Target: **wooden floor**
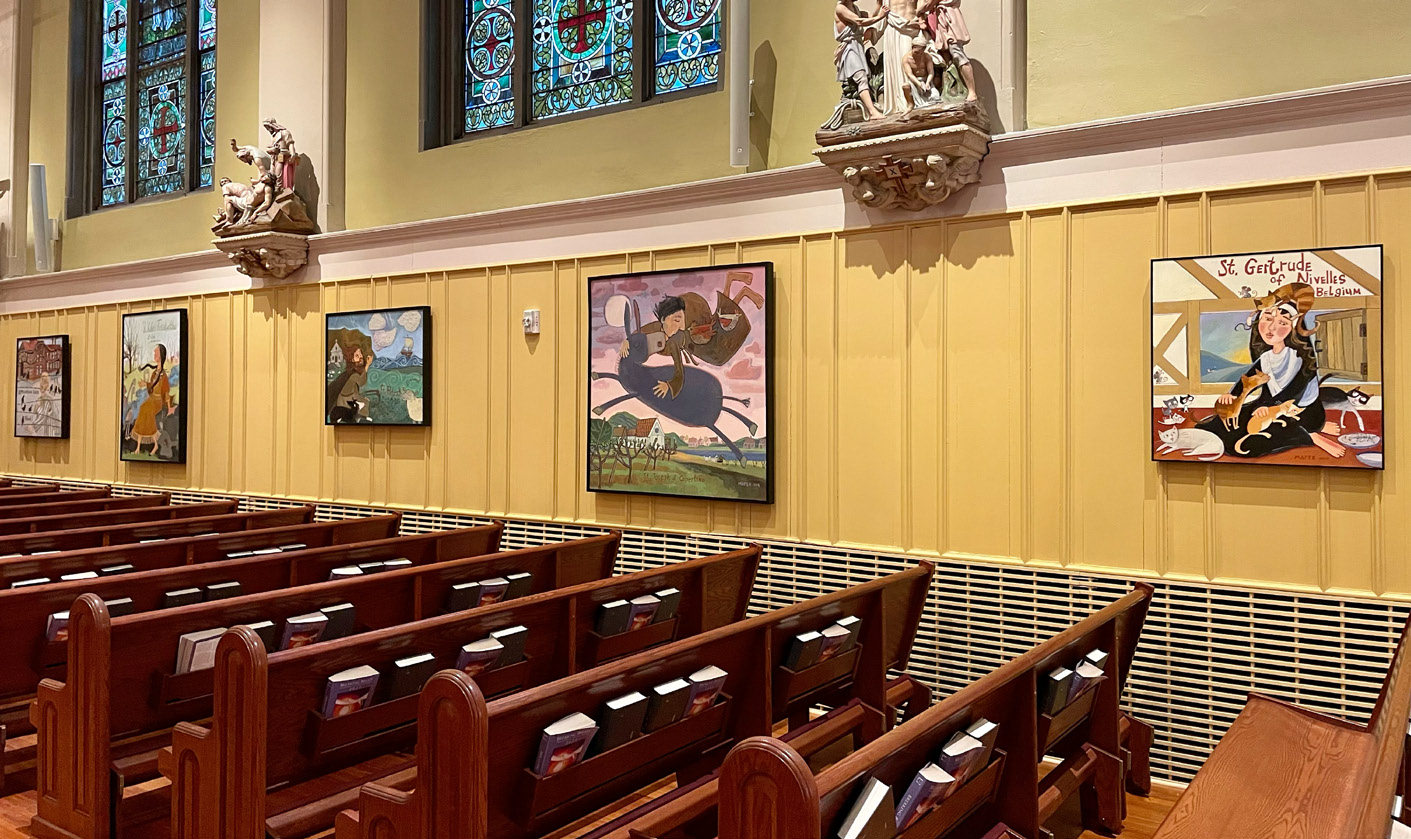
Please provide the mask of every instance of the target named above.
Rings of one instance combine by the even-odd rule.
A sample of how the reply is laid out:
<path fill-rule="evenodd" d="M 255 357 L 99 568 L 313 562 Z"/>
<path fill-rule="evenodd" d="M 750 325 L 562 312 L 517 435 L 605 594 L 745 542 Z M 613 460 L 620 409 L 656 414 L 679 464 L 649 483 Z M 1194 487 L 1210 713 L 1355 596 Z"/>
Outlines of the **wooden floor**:
<path fill-rule="evenodd" d="M 1129 808 L 1122 839 L 1149 839 L 1174 803 L 1180 788 L 1157 784 L 1150 798 L 1129 797 Z M 0 799 L 0 839 L 27 839 L 32 835 L 27 827 L 35 811 L 34 792 L 25 792 Z M 1082 831 L 1076 820 L 1076 795 L 1071 802 L 1074 806 L 1060 812 L 1048 826 L 1054 831 L 1055 839 L 1100 839 L 1102 834 Z M 584 833 L 594 825 L 613 818 L 613 814 L 604 814 L 590 823 L 576 825 L 570 830 L 554 834 L 555 839 L 570 839 L 576 834 Z M 644 799 L 659 794 L 659 790 L 647 790 L 640 794 Z"/>

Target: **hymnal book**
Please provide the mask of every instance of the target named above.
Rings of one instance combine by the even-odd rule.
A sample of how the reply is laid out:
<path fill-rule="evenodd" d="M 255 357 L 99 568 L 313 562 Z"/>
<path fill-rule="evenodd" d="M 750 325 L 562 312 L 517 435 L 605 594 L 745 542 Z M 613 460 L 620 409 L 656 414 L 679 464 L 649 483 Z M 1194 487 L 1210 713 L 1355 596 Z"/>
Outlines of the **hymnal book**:
<path fill-rule="evenodd" d="M 1072 683 L 1075 674 L 1073 670 L 1061 667 L 1050 672 L 1042 679 L 1041 688 L 1043 699 L 1042 709 L 1048 714 L 1055 714 L 1062 710 L 1067 704 Z"/>
<path fill-rule="evenodd" d="M 896 810 L 895 829 L 902 830 L 913 824 L 943 800 L 957 785 L 956 779 L 941 767 L 933 763 L 927 763 L 914 777 Z"/>
<path fill-rule="evenodd" d="M 328 622 L 319 640 L 332 640 L 342 638 L 353 634 L 355 627 L 355 605 L 345 602 L 320 608 L 320 612 L 328 618 Z"/>
<path fill-rule="evenodd" d="M 53 581 L 47 577 L 38 577 L 14 582 L 11 585 L 11 589 L 47 584 Z"/>
<path fill-rule="evenodd" d="M 675 679 L 652 688 L 643 731 L 650 733 L 669 725 L 681 719 L 685 713 L 690 693 L 690 683 L 683 679 Z"/>
<path fill-rule="evenodd" d="M 474 608 L 479 604 L 480 588 L 480 582 L 464 582 L 452 586 L 448 594 L 446 612 L 455 612 Z"/>
<path fill-rule="evenodd" d="M 978 767 L 987 750 L 983 742 L 966 732 L 956 732 L 942 749 L 935 762 L 959 783 L 963 783 Z"/>
<path fill-rule="evenodd" d="M 179 637 L 175 673 L 180 674 L 206 669 L 213 667 L 218 644 L 226 629 L 222 627 L 198 631 L 184 634 Z"/>
<path fill-rule="evenodd" d="M 412 560 L 405 558 L 395 558 L 390 560 L 384 561 L 382 571 L 391 571 L 403 569 L 413 565 Z"/>
<path fill-rule="evenodd" d="M 600 735 L 595 742 L 595 752 L 602 753 L 625 744 L 642 732 L 648 705 L 647 697 L 638 691 L 605 702 Z"/>
<path fill-rule="evenodd" d="M 224 556 L 228 559 L 238 559 L 247 558 L 253 556 L 255 552 L 248 550 L 236 551 L 227 552 Z"/>
<path fill-rule="evenodd" d="M 283 552 L 280 547 L 267 547 L 254 550 L 250 553 L 257 556 L 262 555 L 271 555 Z"/>
<path fill-rule="evenodd" d="M 322 715 L 326 718 L 330 718 L 348 715 L 371 705 L 380 676 L 378 670 L 366 665 L 339 671 L 327 678 Z"/>
<path fill-rule="evenodd" d="M 792 642 L 784 664 L 792 670 L 801 670 L 817 663 L 823 639 L 821 632 L 811 631 L 796 635 Z"/>
<path fill-rule="evenodd" d="M 240 596 L 243 592 L 241 583 L 237 581 L 227 581 L 210 585 L 206 587 L 205 592 L 207 601 L 212 601 L 225 599 Z"/>
<path fill-rule="evenodd" d="M 1010 830 L 1005 824 L 998 824 L 983 836 L 982 839 L 1021 839 L 1019 835 Z"/>
<path fill-rule="evenodd" d="M 187 588 L 163 593 L 160 609 L 173 608 L 203 602 L 204 596 L 201 588 Z"/>
<path fill-rule="evenodd" d="M 687 677 L 690 687 L 685 716 L 693 716 L 711 707 L 725 684 L 727 673 L 722 669 L 712 665 L 701 669 Z"/>
<path fill-rule="evenodd" d="M 429 652 L 419 655 L 399 659 L 394 662 L 389 678 L 388 699 L 396 699 L 419 693 L 426 683 L 436 671 L 436 663 L 434 655 Z"/>
<path fill-rule="evenodd" d="M 966 728 L 966 733 L 980 742 L 984 748 L 976 762 L 976 768 L 983 768 L 988 765 L 997 741 L 998 725 L 982 716 Z"/>
<path fill-rule="evenodd" d="M 597 634 L 604 637 L 620 634 L 626 631 L 629 623 L 631 604 L 626 600 L 620 599 L 601 604 L 598 608 L 595 627 Z"/>
<path fill-rule="evenodd" d="M 286 620 L 279 649 L 284 650 L 306 646 L 315 643 L 320 640 L 329 622 L 328 617 L 321 612 L 313 612 L 302 615 L 291 617 Z"/>
<path fill-rule="evenodd" d="M 652 624 L 661 601 L 653 595 L 644 595 L 632 599 L 630 603 L 628 631 L 633 631 Z"/>
<path fill-rule="evenodd" d="M 61 575 L 60 581 L 73 581 L 98 578 L 99 574 L 95 571 L 84 571 Z"/>
<path fill-rule="evenodd" d="M 70 617 L 68 610 L 49 614 L 46 624 L 46 637 L 49 642 L 61 642 L 68 640 Z"/>
<path fill-rule="evenodd" d="M 862 788 L 856 800 L 840 824 L 836 835 L 837 839 L 893 839 L 897 829 L 896 813 L 891 787 L 876 778 L 869 778 Z"/>
<path fill-rule="evenodd" d="M 345 566 L 334 568 L 330 573 L 329 580 L 338 580 L 361 576 L 364 574 L 363 570 L 357 566 Z"/>
<path fill-rule="evenodd" d="M 545 777 L 559 773 L 579 762 L 582 758 L 598 729 L 596 721 L 582 713 L 574 713 L 557 721 L 545 728 L 533 769 L 538 776 Z"/>
<path fill-rule="evenodd" d="M 276 634 L 277 628 L 273 621 L 267 620 L 263 620 L 247 625 L 261 640 L 267 652 L 272 652 L 277 650 L 277 638 Z"/>
<path fill-rule="evenodd" d="M 1084 659 L 1074 669 L 1074 675 L 1069 694 L 1070 702 L 1095 687 L 1105 674 L 1103 669 Z"/>
<path fill-rule="evenodd" d="M 849 651 L 855 647 L 859 638 L 861 619 L 856 616 L 849 616 L 838 621 L 836 625 L 842 627 L 848 631 L 849 635 L 842 648 L 839 652 L 845 652 Z"/>
<path fill-rule="evenodd" d="M 1392 819 L 1391 826 L 1388 835 L 1388 839 L 1411 839 L 1411 827 L 1396 819 Z"/>
<path fill-rule="evenodd" d="M 655 593 L 660 603 L 654 618 L 654 622 L 663 622 L 675 618 L 681 601 L 681 592 L 674 587 L 661 590 Z"/>
<path fill-rule="evenodd" d="M 490 637 L 500 642 L 504 647 L 503 653 L 496 662 L 495 667 L 505 667 L 519 662 L 524 659 L 528 630 L 522 624 L 492 632 Z"/>
<path fill-rule="evenodd" d="M 1108 652 L 1101 650 L 1093 650 L 1084 656 L 1084 660 L 1089 662 L 1101 669 L 1105 669 L 1106 662 L 1108 658 Z"/>
<path fill-rule="evenodd" d="M 847 628 L 834 624 L 821 631 L 822 638 L 819 650 L 818 662 L 826 661 L 838 655 L 843 649 L 849 637 L 849 632 Z"/>
<path fill-rule="evenodd" d="M 378 573 L 384 570 L 384 564 L 381 560 L 357 564 L 357 566 L 365 574 L 369 574 Z"/>
<path fill-rule="evenodd" d="M 0 555 L 0 559 L 19 558 L 25 555 L 21 553 L 14 553 L 10 554 Z"/>
<path fill-rule="evenodd" d="M 105 601 L 105 605 L 108 611 L 110 617 L 120 617 L 133 613 L 133 601 L 128 597 L 123 597 Z"/>
<path fill-rule="evenodd" d="M 307 548 L 307 545 L 303 543 L 293 543 L 284 545 L 278 547 L 279 552 L 288 552 L 302 550 Z"/>
<path fill-rule="evenodd" d="M 102 576 L 108 576 L 132 572 L 135 570 L 134 566 L 125 563 L 120 565 L 111 566 L 100 569 L 99 574 Z"/>
<path fill-rule="evenodd" d="M 528 572 L 519 572 L 505 576 L 509 584 L 505 596 L 506 600 L 516 599 L 528 595 L 532 589 L 532 574 Z"/>
<path fill-rule="evenodd" d="M 138 540 L 138 544 L 148 544 L 166 541 L 166 537 L 156 537 L 158 538 L 140 539 Z"/>
<path fill-rule="evenodd" d="M 495 577 L 480 581 L 480 593 L 478 605 L 482 606 L 491 605 L 503 601 L 510 585 L 504 577 Z"/>
<path fill-rule="evenodd" d="M 504 645 L 497 639 L 491 637 L 463 645 L 458 655 L 456 668 L 472 678 L 492 668 L 504 652 Z"/>
<path fill-rule="evenodd" d="M 56 554 L 62 552 L 57 549 L 50 549 L 52 550 L 33 551 L 28 555 L 33 556 L 38 556 Z"/>

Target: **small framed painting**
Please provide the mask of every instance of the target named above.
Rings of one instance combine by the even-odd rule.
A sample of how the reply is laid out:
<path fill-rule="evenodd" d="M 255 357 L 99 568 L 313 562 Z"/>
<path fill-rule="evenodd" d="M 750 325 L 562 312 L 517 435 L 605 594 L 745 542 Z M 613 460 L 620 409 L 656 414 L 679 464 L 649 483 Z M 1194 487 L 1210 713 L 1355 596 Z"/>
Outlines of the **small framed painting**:
<path fill-rule="evenodd" d="M 61 439 L 69 437 L 70 405 L 69 387 L 70 371 L 70 348 L 67 334 L 17 339 L 14 436 L 24 438 Z"/>
<path fill-rule="evenodd" d="M 773 501 L 772 383 L 773 379 L 772 291 L 773 273 L 771 263 L 751 264 L 597 277 L 589 280 L 588 390 L 586 486 L 589 491 L 656 495 L 762 503 Z"/>
<path fill-rule="evenodd" d="M 410 307 L 331 313 L 326 316 L 325 364 L 326 368 L 325 425 L 430 426 L 431 420 L 431 312 L 429 307 Z"/>
<path fill-rule="evenodd" d="M 123 315 L 122 326 L 120 460 L 135 462 L 182 463 L 186 461 L 189 382 L 187 378 L 187 312 L 183 309 Z"/>
<path fill-rule="evenodd" d="M 1153 460 L 1169 462 L 1207 462 L 1381 470 L 1389 429 L 1383 417 L 1387 398 L 1383 353 L 1385 277 L 1381 245 L 1158 259 L 1152 262 L 1151 401 Z"/>

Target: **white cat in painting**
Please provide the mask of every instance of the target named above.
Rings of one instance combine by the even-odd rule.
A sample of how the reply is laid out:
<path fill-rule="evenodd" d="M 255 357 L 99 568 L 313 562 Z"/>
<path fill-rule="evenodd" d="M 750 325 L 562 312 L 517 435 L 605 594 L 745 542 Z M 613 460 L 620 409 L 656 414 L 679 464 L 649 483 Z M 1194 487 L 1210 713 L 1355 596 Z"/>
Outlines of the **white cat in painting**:
<path fill-rule="evenodd" d="M 1156 450 L 1159 455 L 1178 451 L 1184 456 L 1196 458 L 1203 461 L 1215 461 L 1225 454 L 1224 444 L 1220 437 L 1211 432 L 1194 428 L 1174 428 L 1159 431 L 1159 438 L 1163 445 Z"/>

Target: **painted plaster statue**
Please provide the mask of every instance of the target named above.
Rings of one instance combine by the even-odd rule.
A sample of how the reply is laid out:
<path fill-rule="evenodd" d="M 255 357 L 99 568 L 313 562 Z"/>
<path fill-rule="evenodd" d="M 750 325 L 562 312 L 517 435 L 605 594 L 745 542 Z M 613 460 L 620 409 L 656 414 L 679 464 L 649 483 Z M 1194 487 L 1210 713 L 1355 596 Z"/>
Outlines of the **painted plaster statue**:
<path fill-rule="evenodd" d="M 299 158 L 292 132 L 272 118 L 266 118 L 262 124 L 265 129 L 271 136 L 270 144 L 264 151 L 272 158 L 273 164 L 272 173 L 281 189 L 294 190 L 296 170 Z"/>
<path fill-rule="evenodd" d="M 971 36 L 960 7 L 961 0 L 919 0 L 917 10 L 923 24 L 932 36 L 936 49 L 943 52 L 958 69 L 967 91 L 966 102 L 977 102 L 977 95 L 974 70 L 964 47 L 970 43 Z"/>
<path fill-rule="evenodd" d="M 932 42 L 922 34 L 918 34 L 913 40 L 912 47 L 903 66 L 904 75 L 907 83 L 908 109 L 923 108 L 943 103 L 943 97 L 935 82 L 936 64 L 930 48 Z"/>
<path fill-rule="evenodd" d="M 880 43 L 883 60 L 883 96 L 880 109 L 889 116 L 903 114 L 910 110 L 905 65 L 912 50 L 912 43 L 922 32 L 922 21 L 917 15 L 917 0 L 892 0 L 890 5 L 884 3 L 882 9 L 886 14 L 880 38 Z"/>
<path fill-rule="evenodd" d="M 253 145 L 238 145 L 236 140 L 232 138 L 230 142 L 231 149 L 240 161 L 253 166 L 262 174 L 271 173 L 272 161 L 271 155 L 265 150 Z"/>
<path fill-rule="evenodd" d="M 866 30 L 885 19 L 888 13 L 885 5 L 873 16 L 864 15 L 857 7 L 856 0 L 838 0 L 835 9 L 835 38 L 837 45 L 834 55 L 838 81 L 845 84 L 850 83 L 856 85 L 856 94 L 862 105 L 865 120 L 878 119 L 884 115 L 873 100 L 871 86 L 871 71 L 864 46 Z"/>
<path fill-rule="evenodd" d="M 248 186 L 224 177 L 220 179 L 222 205 L 214 217 L 213 230 L 220 238 L 267 232 L 305 234 L 314 232 L 315 228 L 302 199 L 293 187 L 299 157 L 292 132 L 273 119 L 265 119 L 262 125 L 271 137 L 270 145 L 264 149 L 253 145 L 240 145 L 233 138 L 229 143 L 237 159 L 256 168 Z"/>

